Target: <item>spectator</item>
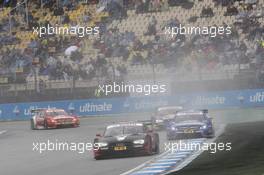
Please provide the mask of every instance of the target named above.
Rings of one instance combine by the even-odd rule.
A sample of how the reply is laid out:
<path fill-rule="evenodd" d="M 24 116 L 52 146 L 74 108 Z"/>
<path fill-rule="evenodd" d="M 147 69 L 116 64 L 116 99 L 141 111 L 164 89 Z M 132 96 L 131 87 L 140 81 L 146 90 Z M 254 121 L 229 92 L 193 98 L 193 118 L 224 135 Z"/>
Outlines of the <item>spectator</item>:
<path fill-rule="evenodd" d="M 238 11 L 236 7 L 234 6 L 229 5 L 227 8 L 227 11 L 225 12 L 225 16 L 233 16 L 238 15 L 239 12 Z"/>
<path fill-rule="evenodd" d="M 64 14 L 64 16 L 62 18 L 62 24 L 66 24 L 70 23 L 70 19 L 68 15 L 69 14 Z"/>
<path fill-rule="evenodd" d="M 64 14 L 64 10 L 63 7 L 59 6 L 56 5 L 54 10 L 54 14 L 53 12 L 54 16 L 62 16 Z"/>
<path fill-rule="evenodd" d="M 203 7 L 201 14 L 201 17 L 213 17 L 214 15 L 212 8 L 208 7 Z"/>
<path fill-rule="evenodd" d="M 154 15 L 153 17 L 152 15 L 151 20 L 148 26 L 147 31 L 145 34 L 146 35 L 156 35 L 156 27 L 157 21 Z"/>

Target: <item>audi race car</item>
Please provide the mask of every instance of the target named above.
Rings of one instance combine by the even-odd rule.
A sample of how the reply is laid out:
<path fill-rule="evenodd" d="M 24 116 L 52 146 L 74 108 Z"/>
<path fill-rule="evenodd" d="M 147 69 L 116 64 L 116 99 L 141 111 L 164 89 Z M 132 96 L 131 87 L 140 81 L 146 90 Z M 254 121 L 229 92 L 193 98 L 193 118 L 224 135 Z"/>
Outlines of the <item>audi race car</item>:
<path fill-rule="evenodd" d="M 212 121 L 208 114 L 208 110 L 195 110 L 197 111 L 191 110 L 193 111 L 180 111 L 176 113 L 174 120 L 172 120 L 169 124 L 169 128 L 168 126 L 166 130 L 167 132 L 167 140 L 171 140 L 179 138 L 183 138 L 196 137 L 194 138 L 201 137 L 210 138 L 214 137 L 214 130 L 213 126 Z"/>
<path fill-rule="evenodd" d="M 81 124 L 80 123 L 79 117 L 66 113 L 65 110 L 61 109 L 51 108 L 53 109 L 39 109 L 31 110 L 31 114 L 32 112 L 34 115 L 31 119 L 30 121 L 32 130 L 37 129 L 47 129 L 51 128 L 68 127 L 77 127 Z"/>
<path fill-rule="evenodd" d="M 166 128 L 168 124 L 174 117 L 177 111 L 181 110 L 184 108 L 181 106 L 169 106 L 165 107 L 161 107 L 157 108 L 157 109 L 153 117 L 152 118 L 153 121 L 156 127 L 162 129 Z"/>
<path fill-rule="evenodd" d="M 152 127 L 150 127 L 141 122 L 131 122 L 127 123 L 122 123 L 110 125 L 106 127 L 103 135 L 97 134 L 94 140 L 94 157 L 96 160 L 108 157 L 141 155 L 145 155 L 158 154 L 159 152 L 159 137 L 158 133 L 153 132 Z"/>

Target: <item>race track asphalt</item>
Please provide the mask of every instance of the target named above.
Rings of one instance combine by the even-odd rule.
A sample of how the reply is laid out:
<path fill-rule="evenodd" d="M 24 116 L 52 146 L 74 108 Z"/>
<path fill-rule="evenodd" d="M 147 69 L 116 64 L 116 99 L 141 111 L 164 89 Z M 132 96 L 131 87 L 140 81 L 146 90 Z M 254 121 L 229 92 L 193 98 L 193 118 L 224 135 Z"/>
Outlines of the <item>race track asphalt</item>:
<path fill-rule="evenodd" d="M 118 175 L 136 167 L 154 157 L 155 155 L 151 156 L 133 157 L 109 159 L 96 161 L 93 158 L 91 150 L 82 154 L 74 151 L 47 151 L 40 154 L 39 152 L 33 151 L 33 143 L 40 142 L 46 142 L 49 140 L 55 142 L 83 142 L 87 143 L 92 142 L 96 133 L 102 133 L 105 126 L 114 122 L 125 121 L 145 120 L 150 118 L 150 114 L 136 114 L 134 115 L 125 115 L 101 117 L 97 117 L 81 118 L 81 126 L 77 128 L 56 129 L 48 130 L 30 130 L 30 126 L 28 121 L 4 122 L 0 122 L 0 131 L 7 131 L 4 133 L 0 134 L 0 174 L 7 175 L 37 175 L 66 175 L 70 174 L 79 175 L 101 175 L 105 174 L 110 175 Z M 263 110 L 261 109 L 253 115 L 249 112 L 256 110 L 238 109 L 233 110 L 212 111 L 212 115 L 217 126 L 223 123 L 262 120 L 263 118 Z M 161 153 L 164 149 L 164 144 L 166 140 L 165 134 L 161 131 L 160 135 Z M 251 114 L 251 118 L 246 117 Z"/>
<path fill-rule="evenodd" d="M 27 175 L 66 175 L 70 174 L 79 175 L 101 175 L 105 174 L 110 175 L 117 175 L 129 170 L 150 159 L 156 155 L 151 156 L 133 157 L 109 159 L 97 161 L 93 159 L 92 151 L 87 151 L 84 153 L 78 153 L 78 151 L 47 151 L 40 154 L 39 152 L 33 150 L 33 142 L 47 142 L 49 140 L 55 142 L 73 142 L 77 143 L 82 142 L 88 143 L 93 142 L 93 139 L 97 133 L 102 133 L 106 125 L 114 122 L 141 119 L 148 119 L 148 115 L 142 116 L 143 115 L 128 116 L 107 117 L 107 121 L 105 117 L 94 117 L 81 119 L 81 126 L 77 128 L 69 128 L 45 130 L 30 130 L 28 121 L 12 122 L 6 122 L 0 123 L 0 130 L 6 130 L 7 132 L 0 135 L 0 155 L 1 159 L 0 168 L 1 175 L 16 175 L 20 174 Z M 164 134 L 160 134 L 161 143 L 163 143 L 165 138 Z"/>

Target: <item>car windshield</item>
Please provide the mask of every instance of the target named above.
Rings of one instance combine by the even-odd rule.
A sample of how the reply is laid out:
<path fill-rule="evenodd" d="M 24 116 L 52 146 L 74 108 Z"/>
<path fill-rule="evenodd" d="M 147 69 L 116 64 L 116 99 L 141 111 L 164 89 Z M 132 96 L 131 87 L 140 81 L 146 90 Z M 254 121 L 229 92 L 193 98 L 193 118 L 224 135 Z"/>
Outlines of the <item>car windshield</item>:
<path fill-rule="evenodd" d="M 204 116 L 202 115 L 177 115 L 175 118 L 175 122 L 181 122 L 190 120 L 203 121 L 204 120 Z"/>
<path fill-rule="evenodd" d="M 51 111 L 47 112 L 47 115 L 53 117 L 55 117 L 61 115 L 67 115 L 67 113 L 66 112 L 62 110 L 63 111 Z"/>
<path fill-rule="evenodd" d="M 128 134 L 134 134 L 143 133 L 143 126 L 141 125 L 137 125 L 139 126 L 120 126 L 108 127 L 105 132 L 104 136 L 108 137 L 113 136 Z"/>

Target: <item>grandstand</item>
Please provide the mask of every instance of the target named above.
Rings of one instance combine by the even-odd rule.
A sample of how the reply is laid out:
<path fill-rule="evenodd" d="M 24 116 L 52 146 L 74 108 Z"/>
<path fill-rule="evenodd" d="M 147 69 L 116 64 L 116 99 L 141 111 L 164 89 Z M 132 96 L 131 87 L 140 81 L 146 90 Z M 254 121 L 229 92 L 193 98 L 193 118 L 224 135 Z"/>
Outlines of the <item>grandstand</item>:
<path fill-rule="evenodd" d="M 80 96 L 84 91 L 93 93 L 93 89 L 85 90 L 106 81 L 122 80 L 124 81 L 142 79 L 148 80 L 152 78 L 156 81 L 166 78 L 173 82 L 178 81 L 214 80 L 233 79 L 238 76 L 248 74 L 247 78 L 253 78 L 257 81 L 263 81 L 264 69 L 263 63 L 264 51 L 264 1 L 260 0 L 154 0 L 138 1 L 128 0 L 110 1 L 80 0 L 72 1 L 68 0 L 32 1 L 5 1 L 1 1 L 0 18 L 0 67 L 1 95 L 12 94 L 16 96 L 28 90 L 31 94 L 42 91 L 42 89 L 53 90 L 63 89 L 68 88 L 65 93 L 72 92 L 75 88 L 79 88 Z M 57 25 L 68 26 L 72 25 L 89 26 L 100 26 L 100 36 L 93 36 L 81 37 L 70 35 L 56 35 L 39 37 L 32 31 L 33 27 L 49 25 L 53 26 Z M 195 26 L 231 26 L 232 34 L 213 37 L 206 35 L 179 35 L 171 37 L 164 34 L 164 27 L 179 24 Z M 67 55 L 66 50 L 74 46 L 78 49 Z"/>

